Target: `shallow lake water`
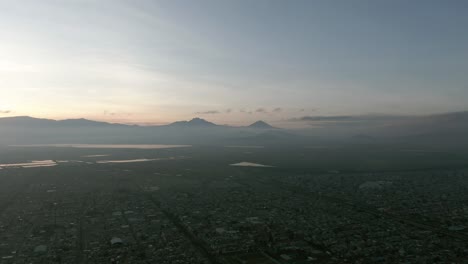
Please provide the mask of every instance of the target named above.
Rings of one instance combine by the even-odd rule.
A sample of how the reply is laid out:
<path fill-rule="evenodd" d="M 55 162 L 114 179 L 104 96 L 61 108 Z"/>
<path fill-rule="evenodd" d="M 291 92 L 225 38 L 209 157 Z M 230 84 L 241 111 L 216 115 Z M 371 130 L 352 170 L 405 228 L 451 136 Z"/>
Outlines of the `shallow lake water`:
<path fill-rule="evenodd" d="M 55 161 L 51 160 L 44 160 L 40 161 L 36 160 L 37 161 L 33 161 L 24 163 L 18 163 L 4 164 L 0 164 L 0 168 L 11 168 L 9 167 L 18 168 L 28 168 L 45 167 L 49 167 L 56 166 L 57 164 Z"/>
<path fill-rule="evenodd" d="M 174 148 L 191 147 L 191 145 L 170 145 L 148 144 L 36 144 L 32 145 L 11 145 L 11 147 L 52 147 L 73 148 L 106 149 L 163 149 Z"/>
<path fill-rule="evenodd" d="M 239 162 L 241 163 L 230 164 L 230 166 L 248 167 L 272 167 L 274 166 L 265 165 L 256 163 L 248 162 Z"/>

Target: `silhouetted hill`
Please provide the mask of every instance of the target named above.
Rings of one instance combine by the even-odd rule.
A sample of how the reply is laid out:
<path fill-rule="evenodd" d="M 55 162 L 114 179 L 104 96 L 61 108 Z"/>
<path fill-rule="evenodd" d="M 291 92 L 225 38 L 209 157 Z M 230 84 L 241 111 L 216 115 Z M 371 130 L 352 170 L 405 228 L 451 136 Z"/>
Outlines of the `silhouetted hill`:
<path fill-rule="evenodd" d="M 27 116 L 19 116 L 17 117 L 12 117 L 0 118 L 0 125 L 5 126 L 11 126 L 34 127 L 42 126 L 65 127 L 81 127 L 86 126 L 90 127 L 95 126 L 126 126 L 128 125 L 116 124 L 110 124 L 112 123 L 94 121 L 81 118 L 82 119 L 72 119 L 58 120 L 35 118 Z"/>
<path fill-rule="evenodd" d="M 193 118 L 192 120 L 188 121 L 178 121 L 170 124 L 167 126 L 172 126 L 172 127 L 176 126 L 183 127 L 210 127 L 219 126 L 217 125 L 200 118 Z"/>
<path fill-rule="evenodd" d="M 28 126 L 49 125 L 55 124 L 57 121 L 49 119 L 45 119 L 35 118 L 27 116 L 18 116 L 16 117 L 10 117 L 0 118 L 0 125 L 5 126 L 23 126 L 21 127 Z"/>
<path fill-rule="evenodd" d="M 81 118 L 82 119 L 69 119 L 58 121 L 57 120 L 58 124 L 66 126 L 87 126 L 91 127 L 96 126 L 126 126 L 128 125 L 118 124 L 111 124 L 111 123 L 95 121 Z"/>
<path fill-rule="evenodd" d="M 265 122 L 260 120 L 261 121 L 258 121 L 248 126 L 249 128 L 262 129 L 274 129 L 274 127 Z"/>

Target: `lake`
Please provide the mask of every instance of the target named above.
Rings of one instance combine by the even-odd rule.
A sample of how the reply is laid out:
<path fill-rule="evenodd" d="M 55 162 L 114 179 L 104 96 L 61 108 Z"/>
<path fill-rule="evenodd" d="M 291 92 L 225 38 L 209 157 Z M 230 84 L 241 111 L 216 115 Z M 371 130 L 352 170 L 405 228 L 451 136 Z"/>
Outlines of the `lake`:
<path fill-rule="evenodd" d="M 70 148 L 74 148 L 95 149 L 161 149 L 176 148 L 191 147 L 191 145 L 170 145 L 148 144 L 34 144 L 32 145 L 11 145 L 11 147 L 47 147 Z"/>
<path fill-rule="evenodd" d="M 272 167 L 274 166 L 265 165 L 256 163 L 246 162 L 239 162 L 241 163 L 230 164 L 230 166 L 248 167 Z"/>
<path fill-rule="evenodd" d="M 0 168 L 9 168 L 13 167 L 14 168 L 30 168 L 45 167 L 49 167 L 56 166 L 57 164 L 55 161 L 51 160 L 44 160 L 40 161 L 34 161 L 23 163 L 2 164 L 0 164 Z"/>

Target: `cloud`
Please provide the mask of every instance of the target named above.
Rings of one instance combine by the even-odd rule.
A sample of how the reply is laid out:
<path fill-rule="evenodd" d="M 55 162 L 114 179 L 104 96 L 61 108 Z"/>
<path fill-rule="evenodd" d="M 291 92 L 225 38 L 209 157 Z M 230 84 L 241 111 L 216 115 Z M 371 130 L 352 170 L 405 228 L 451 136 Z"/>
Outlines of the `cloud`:
<path fill-rule="evenodd" d="M 254 112 L 259 113 L 268 113 L 268 111 L 264 108 L 259 108 Z"/>
<path fill-rule="evenodd" d="M 358 115 L 354 116 L 346 115 L 341 115 L 339 116 L 304 116 L 297 118 L 292 118 L 287 121 L 294 122 L 374 122 L 394 120 L 400 120 L 408 117 L 403 116 L 381 115 Z"/>
<path fill-rule="evenodd" d="M 232 111 L 232 109 L 227 109 L 226 108 L 225 113 L 231 113 Z"/>
<path fill-rule="evenodd" d="M 102 113 L 106 116 L 130 116 L 133 114 L 129 113 L 119 113 L 113 112 L 106 110 Z"/>
<path fill-rule="evenodd" d="M 273 108 L 273 112 L 278 113 L 282 112 L 284 110 L 282 108 L 278 107 L 274 109 Z"/>
<path fill-rule="evenodd" d="M 0 110 L 0 114 L 8 114 L 12 112 L 11 110 Z"/>
<path fill-rule="evenodd" d="M 194 114 L 203 114 L 201 115 L 210 114 L 218 114 L 221 112 L 217 110 L 208 110 L 210 111 L 197 112 Z"/>
<path fill-rule="evenodd" d="M 310 112 L 318 112 L 319 110 L 319 108 L 312 108 L 304 109 L 306 108 L 302 108 L 297 111 L 299 112 L 307 112 L 305 111 Z"/>
<path fill-rule="evenodd" d="M 302 122 L 309 121 L 345 121 L 349 120 L 353 118 L 353 116 L 302 116 L 304 117 L 294 118 L 293 118 L 288 121 L 304 121 Z"/>
<path fill-rule="evenodd" d="M 116 114 L 117 113 L 107 111 L 106 109 L 104 112 L 104 115 L 109 116 L 115 116 Z"/>

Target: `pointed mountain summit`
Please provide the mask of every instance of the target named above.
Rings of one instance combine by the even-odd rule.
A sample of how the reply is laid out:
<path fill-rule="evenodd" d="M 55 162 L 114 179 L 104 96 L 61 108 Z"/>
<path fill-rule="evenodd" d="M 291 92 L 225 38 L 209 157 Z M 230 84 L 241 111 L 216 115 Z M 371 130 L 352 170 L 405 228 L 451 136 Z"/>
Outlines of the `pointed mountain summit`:
<path fill-rule="evenodd" d="M 200 118 L 193 118 L 192 120 L 188 121 L 180 121 L 172 123 L 170 126 L 177 126 L 194 127 L 210 127 L 217 126 L 217 125 L 213 123 Z"/>
<path fill-rule="evenodd" d="M 274 129 L 274 127 L 265 122 L 260 120 L 261 121 L 258 121 L 248 126 L 249 128 L 262 129 Z"/>

